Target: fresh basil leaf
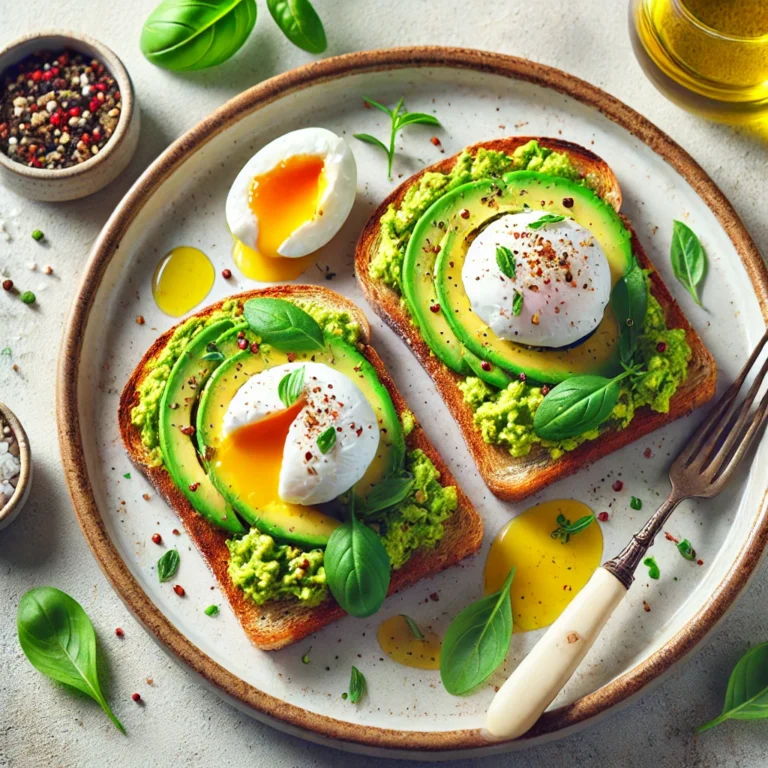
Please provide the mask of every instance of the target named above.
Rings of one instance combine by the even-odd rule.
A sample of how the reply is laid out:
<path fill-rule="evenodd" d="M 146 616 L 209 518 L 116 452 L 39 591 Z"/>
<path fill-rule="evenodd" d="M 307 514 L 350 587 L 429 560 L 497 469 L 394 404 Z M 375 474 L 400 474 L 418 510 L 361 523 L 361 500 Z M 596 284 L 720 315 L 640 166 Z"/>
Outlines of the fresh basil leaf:
<path fill-rule="evenodd" d="M 245 319 L 253 330 L 260 338 L 261 342 L 272 346 L 281 351 L 289 352 L 313 351 L 323 348 L 324 342 L 322 330 L 316 321 L 306 312 L 292 303 L 281 299 L 267 298 L 259 298 L 246 301 L 243 310 Z"/>
<path fill-rule="evenodd" d="M 169 549 L 158 559 L 157 568 L 158 578 L 160 582 L 165 582 L 171 579 L 177 572 L 180 562 L 180 557 L 179 552 L 175 549 Z"/>
<path fill-rule="evenodd" d="M 316 442 L 319 450 L 323 454 L 327 454 L 335 446 L 337 439 L 336 427 L 330 426 L 322 432 L 318 437 Z"/>
<path fill-rule="evenodd" d="M 693 231 L 683 222 L 674 220 L 673 233 L 670 251 L 670 255 L 673 271 L 675 276 L 691 295 L 696 303 L 702 307 L 697 288 L 707 272 L 707 257 L 701 242 Z"/>
<path fill-rule="evenodd" d="M 740 720 L 756 720 L 768 717 L 768 643 L 761 643 L 748 651 L 737 663 L 729 679 L 723 710 L 719 716 L 697 728 L 697 732 L 703 732 L 729 719 Z"/>
<path fill-rule="evenodd" d="M 556 441 L 580 435 L 597 427 L 607 419 L 617 402 L 620 392 L 620 382 L 627 372 L 613 379 L 592 375 L 582 375 L 572 377 L 555 386 L 536 409 L 533 424 L 535 433 L 543 439 Z"/>
<path fill-rule="evenodd" d="M 505 246 L 497 246 L 496 251 L 496 263 L 503 275 L 511 279 L 514 279 L 516 274 L 516 262 L 511 250 Z"/>
<path fill-rule="evenodd" d="M 335 529 L 330 536 L 326 549 L 324 561 L 328 586 L 332 594 L 343 610 L 355 617 L 364 618 L 377 612 L 386 598 L 391 576 L 390 560 L 379 536 L 373 530 L 357 520 L 353 511 L 352 519 Z"/>
<path fill-rule="evenodd" d="M 523 294 L 521 292 L 515 291 L 513 299 L 512 308 L 512 312 L 513 316 L 519 316 L 521 313 L 523 308 L 524 300 Z"/>
<path fill-rule="evenodd" d="M 692 561 L 696 559 L 696 553 L 692 546 L 690 540 L 684 539 L 677 543 L 678 550 L 683 557 L 687 560 Z"/>
<path fill-rule="evenodd" d="M 278 385 L 278 395 L 282 403 L 288 408 L 294 404 L 301 396 L 304 390 L 305 376 L 305 367 L 301 366 L 293 370 L 282 378 Z"/>
<path fill-rule="evenodd" d="M 648 574 L 651 579 L 658 580 L 660 577 L 660 569 L 654 557 L 650 556 L 643 559 L 643 564 L 648 567 Z"/>
<path fill-rule="evenodd" d="M 417 640 L 424 640 L 425 636 L 415 621 L 408 616 L 401 613 L 401 616 L 407 624 L 413 635 Z"/>
<path fill-rule="evenodd" d="M 39 587 L 26 592 L 21 598 L 17 613 L 17 630 L 19 642 L 23 652 L 32 665 L 40 672 L 55 680 L 80 690 L 98 703 L 116 727 L 124 734 L 125 729 L 113 713 L 100 688 L 97 665 L 95 633 L 91 622 L 84 610 L 77 601 L 60 590 L 50 587 Z"/>
<path fill-rule="evenodd" d="M 539 229 L 548 224 L 562 221 L 566 218 L 564 215 L 546 214 L 538 219 L 528 224 L 528 228 L 536 230 Z"/>
<path fill-rule="evenodd" d="M 500 591 L 486 597 L 472 604 L 459 613 L 447 629 L 442 646 L 440 665 L 441 679 L 446 690 L 455 696 L 466 693 L 487 679 L 503 662 L 509 650 L 513 626 L 510 590 L 515 571 L 513 567 Z"/>
<path fill-rule="evenodd" d="M 325 51 L 327 47 L 327 41 L 322 21 L 309 0 L 267 0 L 267 5 L 273 18 L 288 39 L 296 46 L 310 53 L 319 54 Z"/>
<path fill-rule="evenodd" d="M 163 0 L 146 20 L 142 30 L 140 44 L 142 53 L 153 64 L 172 71 L 198 70 L 216 66 L 234 55 L 246 41 L 254 26 L 257 14 L 256 0 L 217 0 L 213 2 L 202 0 Z"/>
<path fill-rule="evenodd" d="M 636 355 L 639 339 L 643 331 L 647 310 L 648 296 L 645 277 L 639 266 L 635 264 L 614 286 L 611 296 L 611 304 L 619 326 L 619 341 L 620 359 L 626 365 L 631 365 Z"/>
<path fill-rule="evenodd" d="M 349 692 L 349 701 L 354 704 L 357 704 L 362 699 L 366 692 L 367 688 L 366 680 L 362 673 L 354 666 L 352 665 Z"/>
<path fill-rule="evenodd" d="M 415 482 L 414 476 L 407 472 L 403 472 L 384 479 L 372 487 L 365 501 L 364 513 L 367 517 L 400 503 L 410 494 Z"/>

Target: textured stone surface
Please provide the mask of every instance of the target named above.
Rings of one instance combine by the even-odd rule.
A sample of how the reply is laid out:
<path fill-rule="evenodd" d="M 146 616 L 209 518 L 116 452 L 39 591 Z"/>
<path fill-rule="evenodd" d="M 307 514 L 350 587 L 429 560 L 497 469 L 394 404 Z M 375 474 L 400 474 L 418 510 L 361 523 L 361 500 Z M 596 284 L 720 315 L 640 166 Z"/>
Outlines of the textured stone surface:
<path fill-rule="evenodd" d="M 3 3 L 0 45 L 40 25 L 72 27 L 88 32 L 114 48 L 131 72 L 144 113 L 140 148 L 128 172 L 100 196 L 75 203 L 52 205 L 26 202 L 0 189 L 0 217 L 13 239 L 7 243 L 0 232 L 0 272 L 10 272 L 19 287 L 37 292 L 39 305 L 35 310 L 0 295 L 0 347 L 11 346 L 15 360 L 0 356 L 0 396 L 26 424 L 35 454 L 35 487 L 28 507 L 10 529 L 0 534 L 0 712 L 0 766 L 163 765 L 180 758 L 188 765 L 353 766 L 361 759 L 305 743 L 262 726 L 221 701 L 168 658 L 132 618 L 103 577 L 80 534 L 64 484 L 54 428 L 55 404 L 53 377 L 62 325 L 89 247 L 118 200 L 144 167 L 172 140 L 228 98 L 256 82 L 312 59 L 283 40 L 262 3 L 255 33 L 237 57 L 214 71 L 175 75 L 156 69 L 143 59 L 137 46 L 142 22 L 154 0 L 115 3 L 63 0 L 42 20 L 40 3 Z M 564 69 L 608 90 L 650 118 L 687 149 L 720 184 L 761 246 L 768 247 L 768 228 L 762 192 L 768 192 L 764 131 L 714 125 L 677 110 L 653 89 L 633 59 L 626 30 L 626 10 L 624 2 L 547 0 L 537 4 L 506 0 L 494 6 L 474 0 L 419 1 L 315 0 L 329 31 L 329 54 L 402 44 L 448 44 L 475 47 L 523 56 Z M 768 638 L 768 615 L 764 609 L 768 576 L 763 569 L 740 602 L 697 655 L 631 705 L 592 728 L 536 750 L 486 760 L 485 765 L 524 766 L 532 765 L 713 766 L 764 766 L 767 728 L 761 722 L 729 724 L 697 738 L 692 728 L 719 712 L 730 669 L 747 647 Z M 24 590 L 43 583 L 59 586 L 82 602 L 94 620 L 109 675 L 109 697 L 130 733 L 127 738 L 118 734 L 96 706 L 49 683 L 26 663 L 16 641 L 14 615 Z M 48 241 L 40 246 L 29 237 L 35 227 L 44 230 Z M 141 693 L 146 705 L 138 706 L 130 698 L 134 690 Z M 126 631 L 123 640 L 113 634 L 118 625 Z M 47 263 L 54 267 L 53 276 L 41 273 Z"/>

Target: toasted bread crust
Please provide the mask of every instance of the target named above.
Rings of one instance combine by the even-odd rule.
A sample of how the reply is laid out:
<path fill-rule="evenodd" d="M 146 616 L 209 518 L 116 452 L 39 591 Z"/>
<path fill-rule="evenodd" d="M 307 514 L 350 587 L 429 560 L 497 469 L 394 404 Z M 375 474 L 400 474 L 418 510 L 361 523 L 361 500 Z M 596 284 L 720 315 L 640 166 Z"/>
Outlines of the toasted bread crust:
<path fill-rule="evenodd" d="M 608 430 L 596 440 L 588 441 L 554 461 L 545 449 L 535 448 L 526 457 L 514 458 L 503 447 L 486 444 L 473 423 L 473 413 L 456 384 L 464 378 L 449 369 L 433 354 L 413 323 L 398 294 L 380 281 L 371 280 L 369 266 L 377 251 L 380 237 L 379 220 L 390 205 L 400 203 L 409 187 L 428 171 L 449 172 L 459 155 L 455 155 L 427 168 L 404 182 L 389 195 L 368 220 L 357 243 L 355 266 L 357 278 L 371 307 L 408 345 L 432 379 L 460 428 L 468 448 L 483 478 L 491 491 L 504 500 L 515 501 L 523 499 L 676 419 L 682 417 L 712 398 L 715 394 L 716 368 L 714 360 L 672 296 L 645 253 L 628 220 L 621 216 L 632 236 L 632 249 L 640 267 L 650 270 L 651 292 L 664 309 L 669 327 L 684 329 L 692 354 L 687 378 L 671 400 L 669 412 L 663 415 L 645 407 L 637 410 L 629 429 Z M 617 179 L 606 163 L 588 150 L 558 139 L 538 138 L 540 145 L 567 153 L 583 174 L 589 174 L 596 182 L 596 191 L 618 211 L 622 199 Z M 513 137 L 476 144 L 468 149 L 473 152 L 482 147 L 510 153 L 533 137 Z"/>
<path fill-rule="evenodd" d="M 118 418 L 122 440 L 132 461 L 179 516 L 185 529 L 208 564 L 250 640 L 262 650 L 275 650 L 295 642 L 344 616 L 343 611 L 331 597 L 318 606 L 309 609 L 294 600 L 279 601 L 258 606 L 231 582 L 227 572 L 229 553 L 225 543 L 231 535 L 211 525 L 194 510 L 184 495 L 175 485 L 165 467 L 152 465 L 138 428 L 131 423 L 131 411 L 138 402 L 137 388 L 149 372 L 148 363 L 164 348 L 176 327 L 160 336 L 145 354 L 128 381 L 121 395 Z M 477 551 L 482 541 L 483 525 L 479 516 L 422 430 L 418 425 L 406 439 L 407 450 L 422 449 L 440 472 L 443 485 L 458 485 L 458 508 L 445 524 L 445 535 L 435 550 L 417 550 L 403 567 L 393 573 L 389 594 L 400 590 L 427 576 L 433 575 Z M 370 345 L 370 327 L 362 311 L 354 304 L 338 294 L 322 287 L 307 285 L 289 285 L 272 287 L 240 294 L 229 298 L 244 300 L 257 297 L 300 298 L 349 312 L 358 321 L 361 330 L 360 351 L 376 369 L 379 379 L 389 393 L 399 415 L 408 408 L 374 349 Z M 209 315 L 221 306 L 221 301 L 198 312 L 199 317 Z"/>

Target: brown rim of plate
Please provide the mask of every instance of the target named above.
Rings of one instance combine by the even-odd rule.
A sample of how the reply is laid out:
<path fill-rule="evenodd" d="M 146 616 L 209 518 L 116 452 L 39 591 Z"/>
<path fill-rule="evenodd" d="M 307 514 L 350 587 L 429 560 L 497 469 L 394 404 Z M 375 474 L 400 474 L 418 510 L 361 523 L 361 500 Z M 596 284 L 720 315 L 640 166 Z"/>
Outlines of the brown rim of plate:
<path fill-rule="evenodd" d="M 314 85 L 356 74 L 416 67 L 455 68 L 496 74 L 553 89 L 601 112 L 652 149 L 685 178 L 711 210 L 735 246 L 754 287 L 764 316 L 768 321 L 768 270 L 747 230 L 730 203 L 706 173 L 678 144 L 645 118 L 606 92 L 562 71 L 524 59 L 471 49 L 430 46 L 364 51 L 313 62 L 266 81 L 233 98 L 177 140 L 153 162 L 122 200 L 95 242 L 65 329 L 57 376 L 57 415 L 59 439 L 67 483 L 81 528 L 104 573 L 125 603 L 154 636 L 209 684 L 263 720 L 286 730 L 362 746 L 406 752 L 504 751 L 504 742 L 488 742 L 479 729 L 432 732 L 395 730 L 349 723 L 305 710 L 260 691 L 217 664 L 174 627 L 145 594 L 117 552 L 105 528 L 88 478 L 78 413 L 78 385 L 82 342 L 92 303 L 117 245 L 144 203 L 185 160 L 223 130 L 276 99 Z M 683 657 L 712 629 L 746 585 L 760 560 L 768 538 L 768 497 L 766 493 L 746 541 L 727 574 L 698 613 L 670 641 L 643 662 L 601 688 L 565 706 L 546 712 L 522 741 L 568 729 L 625 702 Z"/>

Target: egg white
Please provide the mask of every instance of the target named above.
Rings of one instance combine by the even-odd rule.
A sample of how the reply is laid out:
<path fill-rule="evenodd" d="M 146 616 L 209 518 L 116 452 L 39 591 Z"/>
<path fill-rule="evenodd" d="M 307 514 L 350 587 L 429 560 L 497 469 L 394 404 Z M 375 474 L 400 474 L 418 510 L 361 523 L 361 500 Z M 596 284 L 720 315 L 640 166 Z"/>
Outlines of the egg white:
<path fill-rule="evenodd" d="M 335 499 L 361 479 L 376 455 L 380 437 L 380 432 L 374 411 L 358 386 L 342 373 L 322 363 L 294 362 L 270 368 L 251 377 L 237 392 L 230 402 L 223 423 L 224 436 L 243 426 L 255 423 L 286 408 L 278 394 L 278 385 L 283 377 L 300 367 L 305 367 L 304 394 L 306 402 L 290 426 L 283 451 L 278 493 L 283 501 L 305 505 L 321 504 Z M 320 453 L 316 439 L 330 426 L 336 428 L 337 441 L 327 454 Z"/>
<path fill-rule="evenodd" d="M 533 346 L 560 347 L 572 344 L 594 331 L 600 323 L 611 295 L 611 276 L 609 263 L 601 247 L 590 231 L 571 219 L 545 225 L 537 230 L 528 229 L 529 224 L 545 215 L 547 211 L 531 210 L 504 216 L 493 222 L 477 236 L 470 246 L 462 270 L 462 280 L 473 311 L 500 338 Z M 505 245 L 512 253 L 516 264 L 515 276 L 511 278 L 502 272 L 497 262 L 497 249 Z M 515 292 L 523 294 L 522 312 L 516 317 L 512 311 Z"/>
<path fill-rule="evenodd" d="M 318 205 L 318 215 L 298 227 L 278 248 L 278 254 L 288 258 L 299 258 L 314 252 L 329 242 L 345 222 L 352 208 L 356 194 L 357 172 L 355 160 L 347 143 L 331 131 L 321 128 L 305 128 L 285 134 L 261 148 L 243 167 L 232 184 L 226 202 L 226 218 L 231 233 L 250 248 L 256 248 L 260 223 L 250 207 L 249 201 L 253 179 L 268 172 L 288 158 L 299 155 L 320 156 L 323 160 L 326 186 Z"/>

